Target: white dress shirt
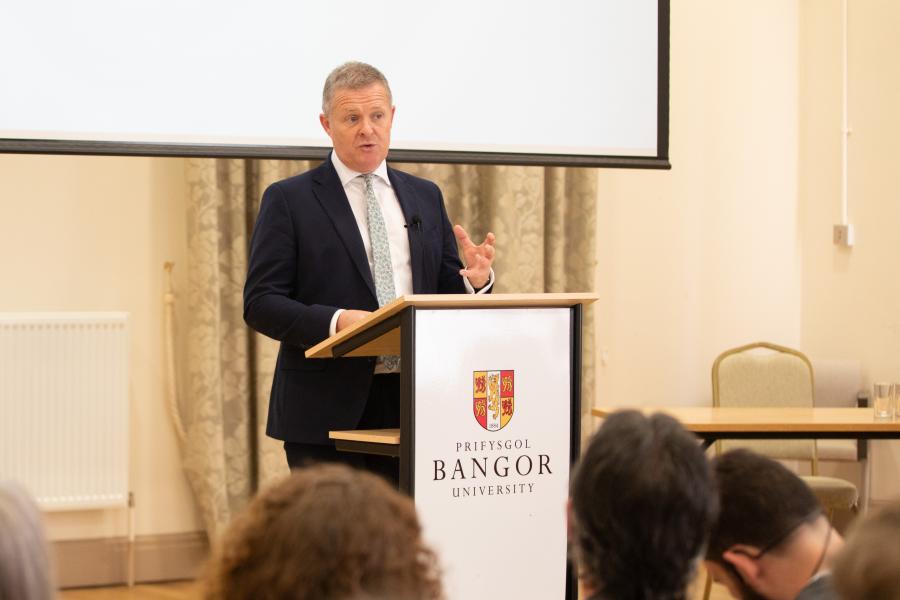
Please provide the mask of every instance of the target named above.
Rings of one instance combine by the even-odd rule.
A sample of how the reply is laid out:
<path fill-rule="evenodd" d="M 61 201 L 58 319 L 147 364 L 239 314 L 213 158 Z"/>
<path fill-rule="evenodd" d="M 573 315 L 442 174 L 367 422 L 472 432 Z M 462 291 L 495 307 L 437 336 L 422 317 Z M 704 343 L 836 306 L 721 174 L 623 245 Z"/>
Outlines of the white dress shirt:
<path fill-rule="evenodd" d="M 413 290 L 409 243 L 405 219 L 399 201 L 388 177 L 386 162 L 382 162 L 372 173 L 375 177 L 373 183 L 375 194 L 382 212 L 388 236 L 393 272 L 396 297 L 413 294 Z M 364 245 L 370 270 L 374 267 L 373 257 L 367 219 L 366 197 L 364 180 L 361 173 L 354 171 L 342 163 L 336 153 L 332 151 L 331 158 L 349 202 Z M 336 334 L 337 321 L 344 308 L 339 308 L 331 319 L 329 335 Z M 491 269 L 489 281 L 478 293 L 484 293 L 490 289 L 494 281 L 494 275 Z M 464 276 L 464 285 L 469 293 L 475 293 L 474 288 Z"/>

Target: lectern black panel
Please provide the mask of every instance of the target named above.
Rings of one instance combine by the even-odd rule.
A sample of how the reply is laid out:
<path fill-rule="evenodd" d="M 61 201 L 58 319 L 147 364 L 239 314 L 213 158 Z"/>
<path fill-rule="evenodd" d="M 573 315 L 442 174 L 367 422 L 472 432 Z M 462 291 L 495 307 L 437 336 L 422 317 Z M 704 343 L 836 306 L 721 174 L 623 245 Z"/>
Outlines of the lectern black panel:
<path fill-rule="evenodd" d="M 416 366 L 415 353 L 415 327 L 416 307 L 408 307 L 402 312 L 401 319 L 401 400 L 400 412 L 401 430 L 400 457 L 400 489 L 414 496 L 414 481 L 415 415 L 416 392 L 415 387 L 415 370 Z"/>

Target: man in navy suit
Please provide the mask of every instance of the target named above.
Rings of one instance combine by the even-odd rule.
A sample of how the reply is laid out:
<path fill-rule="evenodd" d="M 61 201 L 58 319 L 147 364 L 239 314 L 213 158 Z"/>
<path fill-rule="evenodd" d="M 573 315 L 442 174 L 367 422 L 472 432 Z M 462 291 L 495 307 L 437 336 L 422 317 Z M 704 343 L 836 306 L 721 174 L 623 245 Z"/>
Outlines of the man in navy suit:
<path fill-rule="evenodd" d="M 394 360 L 377 358 L 306 359 L 305 350 L 359 320 L 393 298 L 412 293 L 486 293 L 493 284 L 494 235 L 489 233 L 482 244 L 474 244 L 461 226 L 451 227 L 439 188 L 433 183 L 386 166 L 394 108 L 387 79 L 374 67 L 355 62 L 340 66 L 326 78 L 320 122 L 333 143 L 333 152 L 318 168 L 273 184 L 265 191 L 251 242 L 248 273 L 244 291 L 244 318 L 250 327 L 281 342 L 270 399 L 267 435 L 284 441 L 288 463 L 293 469 L 311 461 L 340 461 L 368 468 L 396 479 L 396 460 L 338 452 L 328 437 L 329 430 L 399 427 L 399 374 Z M 463 251 L 464 266 L 459 257 L 457 242 Z"/>

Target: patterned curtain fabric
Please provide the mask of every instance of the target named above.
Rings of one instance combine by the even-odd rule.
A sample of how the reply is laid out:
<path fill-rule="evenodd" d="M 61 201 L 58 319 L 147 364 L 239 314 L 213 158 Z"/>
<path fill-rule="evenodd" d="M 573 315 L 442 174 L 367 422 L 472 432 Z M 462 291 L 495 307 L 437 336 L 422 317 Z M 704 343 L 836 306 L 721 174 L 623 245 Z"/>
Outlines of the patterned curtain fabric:
<path fill-rule="evenodd" d="M 268 161 L 221 159 L 190 159 L 187 168 L 189 191 L 189 267 L 188 380 L 180 406 L 187 435 L 184 447 L 184 466 L 210 535 L 215 537 L 261 485 L 288 472 L 281 444 L 264 436 L 267 406 L 278 343 L 248 329 L 242 319 L 242 290 L 246 273 L 248 245 L 262 192 L 270 183 L 309 169 L 314 163 L 303 161 Z M 597 171 L 591 169 L 421 164 L 393 164 L 398 168 L 429 179 L 441 186 L 451 221 L 463 225 L 477 243 L 491 230 L 497 235 L 496 292 L 593 292 L 596 267 L 596 221 Z M 584 432 L 589 429 L 588 409 L 593 403 L 594 377 L 593 309 L 588 308 L 584 314 L 582 390 Z"/>

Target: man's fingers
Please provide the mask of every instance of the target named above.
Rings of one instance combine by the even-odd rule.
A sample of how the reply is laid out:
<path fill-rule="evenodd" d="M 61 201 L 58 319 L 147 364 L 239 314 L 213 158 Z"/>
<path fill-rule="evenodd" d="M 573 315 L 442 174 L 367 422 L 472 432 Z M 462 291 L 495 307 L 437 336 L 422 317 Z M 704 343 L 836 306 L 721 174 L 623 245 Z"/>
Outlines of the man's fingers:
<path fill-rule="evenodd" d="M 466 231 L 462 226 L 457 224 L 453 228 L 454 234 L 458 241 L 464 249 L 477 248 L 482 248 L 488 246 L 492 247 L 495 242 L 496 238 L 493 232 L 488 232 L 483 243 L 476 246 Z"/>
<path fill-rule="evenodd" d="M 455 236 L 464 249 L 472 247 L 475 245 L 471 240 L 467 233 L 463 227 L 459 225 L 455 225 L 453 229 Z"/>
<path fill-rule="evenodd" d="M 494 243 L 496 238 L 495 238 L 494 234 L 489 232 L 485 238 L 484 242 L 477 247 L 486 251 L 489 250 L 492 254 L 494 250 Z"/>
<path fill-rule="evenodd" d="M 488 232 L 483 242 L 479 245 L 474 244 L 463 227 L 456 224 L 453 228 L 454 234 L 463 251 L 463 258 L 467 264 L 466 268 L 460 269 L 459 274 L 467 279 L 476 287 L 483 287 L 489 279 L 490 268 L 496 252 L 493 245 L 496 238 L 492 232 Z"/>
<path fill-rule="evenodd" d="M 474 247 L 468 250 L 465 254 L 467 262 L 471 263 L 475 263 L 476 260 L 482 260 L 486 263 L 492 262 L 495 256 L 496 252 L 494 247 L 485 243 L 479 246 Z"/>
<path fill-rule="evenodd" d="M 473 258 L 471 263 L 467 265 L 467 267 L 461 270 L 460 273 L 466 276 L 474 274 L 478 274 L 478 272 L 486 270 L 489 261 L 482 255 L 478 254 Z"/>

